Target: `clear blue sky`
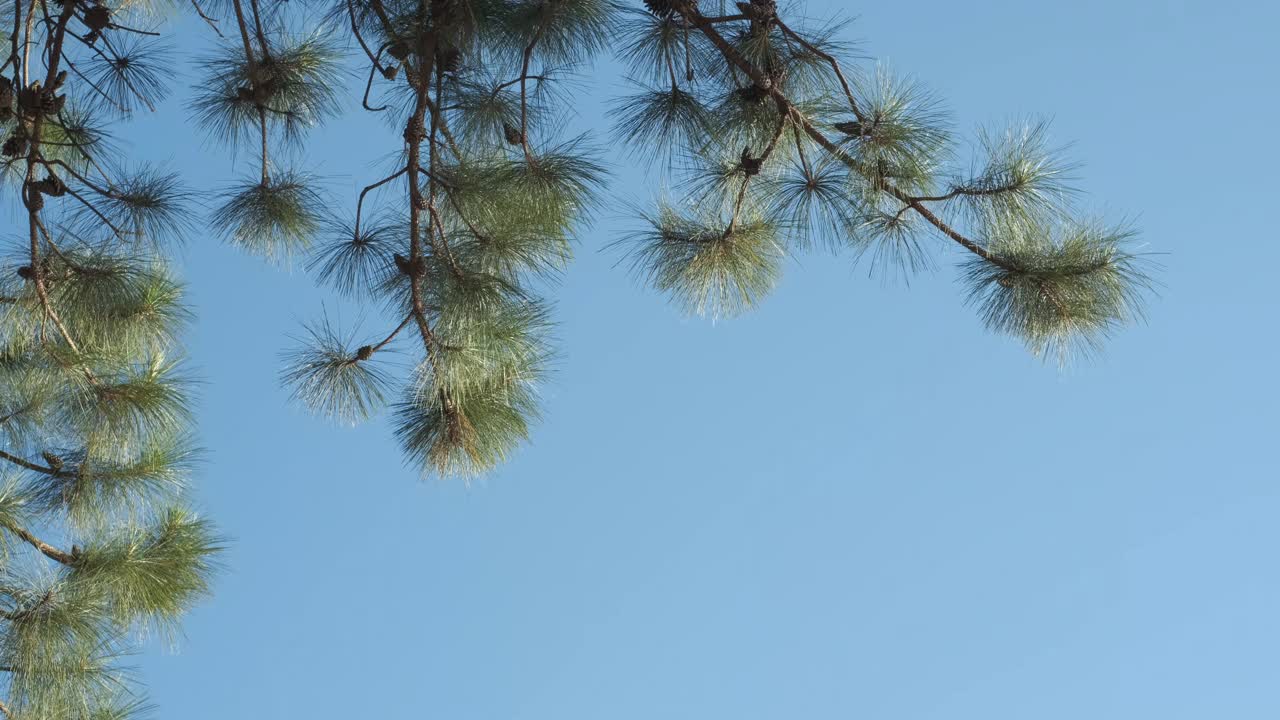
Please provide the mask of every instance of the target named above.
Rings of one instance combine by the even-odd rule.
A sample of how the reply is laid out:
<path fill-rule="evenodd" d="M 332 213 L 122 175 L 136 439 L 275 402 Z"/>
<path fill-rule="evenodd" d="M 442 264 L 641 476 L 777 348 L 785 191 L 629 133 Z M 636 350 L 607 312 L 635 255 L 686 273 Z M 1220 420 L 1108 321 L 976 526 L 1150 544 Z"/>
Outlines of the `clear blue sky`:
<path fill-rule="evenodd" d="M 475 484 L 417 480 L 381 421 L 355 430 L 334 428 L 289 406 L 275 381 L 285 337 L 327 300 L 302 272 L 283 273 L 199 235 L 184 258 L 199 318 L 191 334 L 193 359 L 206 379 L 201 430 L 210 451 L 197 495 L 234 541 L 216 597 L 192 615 L 177 655 L 153 647 L 137 660 L 164 717 L 593 720 L 838 718 L 1076 720 L 1274 718 L 1280 715 L 1280 488 L 1274 452 L 1278 394 L 1276 179 L 1280 12 L 1265 2 L 938 2 L 855 4 L 864 51 L 918 76 L 947 98 L 961 129 L 1036 112 L 1054 117 L 1054 132 L 1084 164 L 1081 187 L 1114 216 L 1133 216 L 1166 267 L 1149 323 L 1117 336 L 1101 360 L 1060 371 L 983 329 L 955 280 L 956 253 L 941 246 L 938 272 L 887 287 L 844 259 L 812 255 L 792 264 L 776 293 L 754 316 L 715 325 L 687 319 L 628 277 L 602 249 L 624 225 L 606 212 L 587 235 L 557 297 L 563 353 L 534 443 L 495 476 Z M 304 159 L 347 208 L 398 136 L 362 115 L 353 89 L 350 117 L 317 133 Z M 192 183 L 210 189 L 253 166 L 203 144 L 185 124 L 184 92 L 126 132 L 139 153 L 195 171 Z M 618 69 L 608 62 L 582 85 L 580 124 L 598 127 Z M 622 199 L 649 200 L 658 186 L 617 163 L 610 191 Z M 208 35 L 196 22 L 183 24 L 184 43 Z M 828 15 L 841 3 L 813 2 L 811 15 Z M 330 315 L 359 316 L 328 298 Z"/>

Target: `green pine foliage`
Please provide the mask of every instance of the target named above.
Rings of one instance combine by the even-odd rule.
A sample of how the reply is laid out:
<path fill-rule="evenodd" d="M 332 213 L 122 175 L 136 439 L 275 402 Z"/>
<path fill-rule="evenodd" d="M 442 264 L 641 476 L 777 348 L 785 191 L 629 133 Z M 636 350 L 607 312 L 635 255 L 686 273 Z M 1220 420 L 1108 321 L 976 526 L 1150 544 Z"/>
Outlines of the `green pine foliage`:
<path fill-rule="evenodd" d="M 208 594 L 220 544 L 216 530 L 188 506 L 189 483 L 198 452 L 193 433 L 190 380 L 182 364 L 181 334 L 189 318 L 180 282 L 169 268 L 169 251 L 191 227 L 190 196 L 175 174 L 144 167 L 122 168 L 101 115 L 123 118 L 139 108 L 150 108 L 166 93 L 164 48 L 150 36 L 124 29 L 145 18 L 142 5 L 90 5 L 71 1 L 56 5 L 19 2 L 25 14 L 41 8 L 55 17 L 19 30 L 31 54 L 10 55 L 0 71 L 0 170 L 5 213 L 19 219 L 5 236 L 0 271 L 0 715 L 27 720 L 81 720 L 136 717 L 148 708 L 142 688 L 124 660 L 153 629 L 175 630 L 187 611 Z"/>
<path fill-rule="evenodd" d="M 600 148 L 588 139 L 559 136 L 574 70 L 610 47 L 629 65 L 633 86 L 611 110 L 617 135 L 636 157 L 662 168 L 668 191 L 656 211 L 639 211 L 640 228 L 618 240 L 636 274 L 689 314 L 730 317 L 765 302 L 791 254 L 818 250 L 865 261 L 873 272 L 907 277 L 936 265 L 948 245 L 960 251 L 967 294 L 992 329 L 1021 337 L 1035 353 L 1066 357 L 1140 315 L 1142 296 L 1152 285 L 1131 245 L 1080 220 L 1071 173 L 1041 122 L 979 132 L 974 144 L 962 145 L 940 100 L 922 84 L 880 65 L 854 64 L 844 22 L 811 23 L 770 0 L 752 0 L 727 7 L 694 0 L 662 0 L 628 8 L 597 0 L 338 0 L 320 21 L 283 3 L 230 0 L 213 7 L 230 28 L 192 110 L 215 141 L 255 148 L 262 176 L 227 191 L 211 220 L 233 243 L 275 260 L 309 252 L 307 266 L 318 280 L 382 319 L 386 334 L 373 333 L 360 344 L 331 325 L 317 323 L 286 356 L 282 377 L 299 403 L 346 424 L 366 420 L 391 403 L 406 456 L 426 473 L 471 475 L 490 470 L 526 438 L 537 413 L 537 384 L 551 355 L 547 291 L 571 258 L 575 240 L 589 222 L 604 180 Z M 333 112 L 336 86 L 353 59 L 365 81 L 360 104 L 386 121 L 390 167 L 370 179 L 343 217 L 331 218 L 313 175 L 276 168 L 272 158 Z"/>
<path fill-rule="evenodd" d="M 965 293 L 992 329 L 1020 337 L 1035 354 L 1066 358 L 1141 315 L 1142 298 L 1152 285 L 1128 236 L 1104 232 L 1080 218 L 1071 172 L 1040 121 L 980 132 L 973 144 L 961 144 L 942 102 L 921 83 L 878 64 L 855 64 L 843 21 L 812 23 L 770 0 L 724 3 L 664 0 L 626 7 L 604 0 L 336 0 L 319 26 L 284 5 L 231 0 L 217 6 L 234 31 L 211 64 L 209 88 L 192 107 L 215 140 L 260 145 L 262 180 L 238 187 L 212 219 L 234 242 L 272 258 L 312 249 L 307 265 L 317 280 L 382 318 L 386 332 L 357 341 L 330 325 L 317 323 L 286 356 L 282 378 L 300 404 L 345 424 L 371 418 L 389 403 L 408 459 L 426 473 L 469 476 L 492 469 L 525 440 L 538 413 L 537 386 L 553 353 L 546 293 L 567 262 L 598 201 L 604 178 L 599 145 L 555 132 L 572 100 L 564 90 L 575 69 L 610 48 L 628 65 L 631 85 L 610 111 L 616 134 L 634 158 L 663 172 L 664 198 L 655 209 L 637 211 L 639 227 L 616 241 L 636 275 L 688 313 L 718 318 L 745 313 L 768 299 L 790 255 L 819 251 L 866 263 L 873 273 L 907 278 L 944 260 L 947 246 L 960 251 Z M 314 177 L 271 168 L 275 143 L 297 141 L 303 128 L 326 117 L 331 84 L 346 66 L 332 49 L 343 44 L 365 80 L 361 106 L 385 119 L 392 165 L 368 181 L 345 218 L 324 219 Z"/>
<path fill-rule="evenodd" d="M 895 74 L 883 65 L 856 64 L 837 22 L 808 23 L 799 7 L 754 0 L 725 5 L 693 0 L 655 0 L 625 13 L 617 48 L 639 89 L 614 105 L 616 136 L 643 157 L 676 159 L 662 179 L 667 198 L 656 211 L 639 211 L 640 228 L 622 242 L 636 274 L 690 313 L 718 317 L 758 305 L 777 280 L 781 255 L 818 249 L 867 260 L 873 272 L 908 276 L 933 266 L 948 245 L 962 253 L 960 278 L 990 329 L 1019 337 L 1037 355 L 1065 358 L 1084 348 L 1096 349 L 1103 336 L 1140 317 L 1143 298 L 1152 287 L 1148 261 L 1135 248 L 1130 233 L 1104 230 L 1081 213 L 1071 181 L 1073 168 L 1051 144 L 1044 122 L 1017 123 L 1005 130 L 981 130 L 972 146 L 957 142 L 950 117 L 935 96 L 915 80 Z"/>
<path fill-rule="evenodd" d="M 318 24 L 310 13 L 283 4 L 229 0 L 213 7 L 231 31 L 208 66 L 208 78 L 191 109 L 214 141 L 255 148 L 262 175 L 229 191 L 212 214 L 213 225 L 234 243 L 272 259 L 310 251 L 306 267 L 322 282 L 357 304 L 358 314 L 377 313 L 384 330 L 360 341 L 326 321 L 311 324 L 284 357 L 283 381 L 299 404 L 346 425 L 370 418 L 389 407 L 408 460 L 423 473 L 471 477 L 501 464 L 527 437 L 540 412 L 538 389 L 553 356 L 550 303 L 545 296 L 573 255 L 575 242 L 589 222 L 606 174 L 591 138 L 560 134 L 574 69 L 602 52 L 613 37 L 617 9 L 611 0 L 339 0 Z M 277 169 L 271 159 L 329 113 L 334 90 L 353 56 L 364 81 L 363 108 L 381 115 L 392 129 L 381 141 L 395 164 L 351 200 L 346 216 L 328 217 L 313 175 Z M 346 42 L 346 59 L 331 51 Z"/>

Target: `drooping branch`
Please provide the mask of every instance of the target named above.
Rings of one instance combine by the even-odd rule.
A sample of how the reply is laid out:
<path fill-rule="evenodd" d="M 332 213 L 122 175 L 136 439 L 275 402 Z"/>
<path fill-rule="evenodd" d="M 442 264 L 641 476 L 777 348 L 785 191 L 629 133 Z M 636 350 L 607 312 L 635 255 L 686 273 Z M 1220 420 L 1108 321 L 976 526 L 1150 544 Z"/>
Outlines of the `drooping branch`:
<path fill-rule="evenodd" d="M 47 557 L 67 566 L 75 565 L 76 557 L 71 553 L 65 552 L 41 540 L 23 528 L 15 525 L 5 525 L 3 527 Z"/>
<path fill-rule="evenodd" d="M 678 6 L 679 10 L 717 49 L 725 60 L 744 73 L 757 87 L 764 91 L 804 130 L 805 134 L 831 155 L 857 173 L 864 174 L 865 170 L 856 160 L 822 133 L 795 105 L 776 84 L 729 43 L 710 20 L 701 14 L 694 2 L 685 2 Z M 1001 260 L 979 243 L 967 237 L 929 210 L 923 203 L 882 178 L 873 178 L 882 191 L 907 205 L 927 222 L 966 250 L 989 262 L 1003 266 Z"/>

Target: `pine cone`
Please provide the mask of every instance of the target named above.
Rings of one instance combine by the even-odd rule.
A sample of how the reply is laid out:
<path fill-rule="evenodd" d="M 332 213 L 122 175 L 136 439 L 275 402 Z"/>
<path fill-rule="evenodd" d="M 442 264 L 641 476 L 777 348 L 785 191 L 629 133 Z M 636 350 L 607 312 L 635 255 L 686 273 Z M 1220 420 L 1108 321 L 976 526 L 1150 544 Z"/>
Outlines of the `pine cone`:
<path fill-rule="evenodd" d="M 437 26 L 451 25 L 457 17 L 456 8 L 456 4 L 451 0 L 431 0 L 429 8 L 429 16 Z"/>
<path fill-rule="evenodd" d="M 407 143 L 411 145 L 416 145 L 426 138 L 427 134 L 424 126 L 421 121 L 411 117 L 404 131 L 403 136 Z"/>
<path fill-rule="evenodd" d="M 748 103 L 759 103 L 768 97 L 768 91 L 754 84 L 746 87 L 739 88 L 736 92 L 741 100 Z"/>
<path fill-rule="evenodd" d="M 404 61 L 410 53 L 410 48 L 404 41 L 396 41 L 387 48 L 387 53 L 392 57 L 400 61 Z"/>
<path fill-rule="evenodd" d="M 743 148 L 740 160 L 741 167 L 747 176 L 754 176 L 760 173 L 763 161 L 763 158 L 755 158 L 751 156 L 749 146 Z"/>
<path fill-rule="evenodd" d="M 25 136 L 15 135 L 7 139 L 0 151 L 4 156 L 12 158 L 25 154 L 28 148 L 28 141 Z"/>
<path fill-rule="evenodd" d="M 99 4 L 91 7 L 84 12 L 83 20 L 86 26 L 95 34 L 99 34 L 111 24 L 111 12 L 109 8 L 104 5 Z"/>
<path fill-rule="evenodd" d="M 65 195 L 67 189 L 64 183 L 54 175 L 50 174 L 45 179 L 29 183 L 33 188 L 39 192 L 50 196 L 59 197 Z"/>
<path fill-rule="evenodd" d="M 53 88 L 44 89 L 38 80 L 26 88 L 22 89 L 18 95 L 18 105 L 23 114 L 32 117 L 48 114 L 55 114 L 61 111 L 65 103 L 65 96 L 56 94 Z"/>
<path fill-rule="evenodd" d="M 456 73 L 461 66 L 462 52 L 457 48 L 449 48 L 449 49 L 437 52 L 436 59 L 438 65 L 441 70 L 446 73 Z"/>
<path fill-rule="evenodd" d="M 394 254 L 393 259 L 400 272 L 410 277 L 416 277 L 423 274 L 424 268 L 421 258 L 412 261 L 400 254 Z"/>
<path fill-rule="evenodd" d="M 60 457 L 48 452 L 42 452 L 42 456 L 48 466 L 56 472 L 61 470 L 64 466 L 64 462 Z"/>
<path fill-rule="evenodd" d="M 252 87 L 252 99 L 255 105 L 259 107 L 265 107 L 275 94 L 276 84 L 274 77 L 270 77 L 255 82 Z"/>
<path fill-rule="evenodd" d="M 863 132 L 862 124 L 858 121 L 837 123 L 833 126 L 836 130 L 850 136 L 861 136 Z"/>
<path fill-rule="evenodd" d="M 382 74 L 386 80 L 394 81 L 397 78 L 399 70 L 399 65 L 390 65 L 382 68 Z"/>
<path fill-rule="evenodd" d="M 357 360 L 362 361 L 368 360 L 373 355 L 373 348 L 367 344 L 357 349 L 356 355 Z"/>
<path fill-rule="evenodd" d="M 523 145 L 523 134 L 516 128 L 507 122 L 503 122 L 503 132 L 506 142 L 512 145 Z"/>
<path fill-rule="evenodd" d="M 40 82 L 36 81 L 29 86 L 21 90 L 18 94 L 18 106 L 25 114 L 30 115 L 39 114 L 42 107 L 43 94 Z"/>
<path fill-rule="evenodd" d="M 771 0 L 750 0 L 750 2 L 736 2 L 735 4 L 740 13 L 750 20 L 749 33 L 754 36 L 759 36 L 768 30 L 776 16 L 776 4 Z"/>
<path fill-rule="evenodd" d="M 649 11 L 654 15 L 665 20 L 671 17 L 675 14 L 675 9 L 673 0 L 644 0 L 644 4 Z"/>

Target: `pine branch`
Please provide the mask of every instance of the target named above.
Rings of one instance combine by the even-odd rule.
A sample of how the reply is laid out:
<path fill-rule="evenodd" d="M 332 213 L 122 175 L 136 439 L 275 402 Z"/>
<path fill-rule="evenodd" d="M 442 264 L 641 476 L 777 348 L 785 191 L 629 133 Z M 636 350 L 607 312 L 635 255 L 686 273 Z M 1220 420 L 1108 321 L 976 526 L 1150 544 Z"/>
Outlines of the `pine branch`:
<path fill-rule="evenodd" d="M 692 22 L 716 47 L 725 59 L 751 79 L 755 86 L 768 93 L 785 113 L 791 116 L 807 135 L 826 151 L 857 172 L 862 173 L 860 165 L 819 130 L 797 109 L 792 101 L 759 69 L 753 65 L 737 51 L 701 13 L 693 3 L 686 2 L 678 5 L 680 12 Z M 882 184 L 883 191 L 908 206 L 946 236 L 970 252 L 999 266 L 1002 261 L 981 245 L 949 225 L 926 207 L 918 200 L 889 183 L 874 179 Z"/>
<path fill-rule="evenodd" d="M 75 566 L 76 558 L 73 554 L 64 552 L 39 539 L 23 528 L 13 525 L 8 525 L 4 527 L 47 557 L 67 566 Z"/>

